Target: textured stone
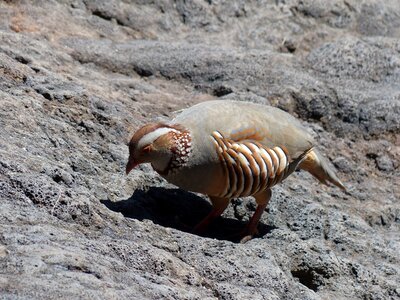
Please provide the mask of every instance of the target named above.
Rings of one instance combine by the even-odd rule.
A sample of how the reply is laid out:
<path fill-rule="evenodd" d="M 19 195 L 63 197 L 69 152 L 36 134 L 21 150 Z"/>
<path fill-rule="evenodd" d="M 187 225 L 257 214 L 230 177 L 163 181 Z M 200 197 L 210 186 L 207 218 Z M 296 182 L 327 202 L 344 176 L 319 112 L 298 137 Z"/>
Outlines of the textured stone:
<path fill-rule="evenodd" d="M 317 1 L 202 1 L 127 1 L 37 0 L 39 1 L 0 1 L 0 295 L 8 299 L 161 299 L 399 299 L 400 265 L 399 146 L 400 14 L 398 1 Z M 137 127 L 145 122 L 162 120 L 191 105 L 214 98 L 236 99 L 277 106 L 300 118 L 334 166 L 348 192 L 320 185 L 306 172 L 297 172 L 274 190 L 270 205 L 262 217 L 257 238 L 239 245 L 237 235 L 254 212 L 255 204 L 252 198 L 234 199 L 226 211 L 202 237 L 189 233 L 211 208 L 206 197 L 180 190 L 164 181 L 146 164 L 125 177 L 124 170 L 128 153 L 126 143 Z"/>
<path fill-rule="evenodd" d="M 391 158 L 386 155 L 381 156 L 377 157 L 376 162 L 378 169 L 382 171 L 386 171 L 389 172 L 394 170 L 394 164 Z"/>

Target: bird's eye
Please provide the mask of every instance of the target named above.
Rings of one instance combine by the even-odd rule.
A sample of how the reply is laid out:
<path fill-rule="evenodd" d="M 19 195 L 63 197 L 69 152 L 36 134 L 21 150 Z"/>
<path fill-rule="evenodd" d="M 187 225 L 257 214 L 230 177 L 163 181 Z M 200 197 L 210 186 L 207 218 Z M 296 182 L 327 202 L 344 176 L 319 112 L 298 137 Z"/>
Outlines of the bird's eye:
<path fill-rule="evenodd" d="M 148 146 L 143 147 L 141 151 L 143 153 L 148 153 L 152 151 L 152 146 L 150 145 L 146 145 Z"/>

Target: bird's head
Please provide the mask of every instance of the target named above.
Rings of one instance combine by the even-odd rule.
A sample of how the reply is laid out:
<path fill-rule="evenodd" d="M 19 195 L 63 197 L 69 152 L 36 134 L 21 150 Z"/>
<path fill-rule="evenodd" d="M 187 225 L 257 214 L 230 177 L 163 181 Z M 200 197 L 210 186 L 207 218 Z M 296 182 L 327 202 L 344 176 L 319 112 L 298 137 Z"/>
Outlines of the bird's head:
<path fill-rule="evenodd" d="M 152 123 L 142 127 L 134 133 L 128 145 L 129 149 L 129 159 L 126 168 L 126 174 L 127 174 L 138 165 L 144 163 L 151 163 L 154 168 L 158 171 L 166 170 L 174 154 L 177 137 L 181 134 L 180 130 L 171 126 L 160 123 Z"/>

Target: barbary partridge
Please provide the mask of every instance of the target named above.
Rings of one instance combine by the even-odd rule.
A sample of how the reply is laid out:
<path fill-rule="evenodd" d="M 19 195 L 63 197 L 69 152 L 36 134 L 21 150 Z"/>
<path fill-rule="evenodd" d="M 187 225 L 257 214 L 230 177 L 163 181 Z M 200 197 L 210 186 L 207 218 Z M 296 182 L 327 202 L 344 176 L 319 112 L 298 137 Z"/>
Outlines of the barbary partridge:
<path fill-rule="evenodd" d="M 132 137 L 129 144 L 129 160 L 126 166 L 127 175 L 136 165 L 150 162 L 154 170 L 171 183 L 183 189 L 208 195 L 213 205 L 212 211 L 195 227 L 194 231 L 200 233 L 204 231 L 211 221 L 222 214 L 232 198 L 238 197 L 253 196 L 258 205 L 243 234 L 248 239 L 256 233 L 259 220 L 271 197 L 271 187 L 281 182 L 298 168 L 308 171 L 320 181 L 325 184 L 331 183 L 343 189 L 344 187 L 324 158 L 315 148 L 313 139 L 294 117 L 278 108 L 246 102 L 221 100 L 214 100 L 201 103 L 184 110 L 171 121 L 164 123 L 154 123 L 143 126 Z"/>

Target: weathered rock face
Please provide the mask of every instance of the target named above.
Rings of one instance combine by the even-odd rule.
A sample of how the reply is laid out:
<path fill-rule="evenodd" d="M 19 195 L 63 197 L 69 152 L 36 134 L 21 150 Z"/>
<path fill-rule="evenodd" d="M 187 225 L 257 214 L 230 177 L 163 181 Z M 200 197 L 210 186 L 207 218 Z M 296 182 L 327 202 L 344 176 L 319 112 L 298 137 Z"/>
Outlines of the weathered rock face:
<path fill-rule="evenodd" d="M 333 298 L 400 299 L 400 171 L 400 7 L 397 0 L 297 1 L 115 1 L 38 1 L 0 1 L 0 296 L 9 299 L 131 298 L 136 299 L 329 299 Z M 277 106 L 300 118 L 319 143 L 321 151 L 330 159 L 348 189 L 347 193 L 320 185 L 309 174 L 298 172 L 274 190 L 270 206 L 263 216 L 259 237 L 240 245 L 229 237 L 242 228 L 255 209 L 252 198 L 235 199 L 229 208 L 204 237 L 185 233 L 211 209 L 205 197 L 177 189 L 161 179 L 146 165 L 126 177 L 123 173 L 128 153 L 125 144 L 135 129 L 151 119 L 168 117 L 176 110 L 213 98 L 236 99 Z"/>

